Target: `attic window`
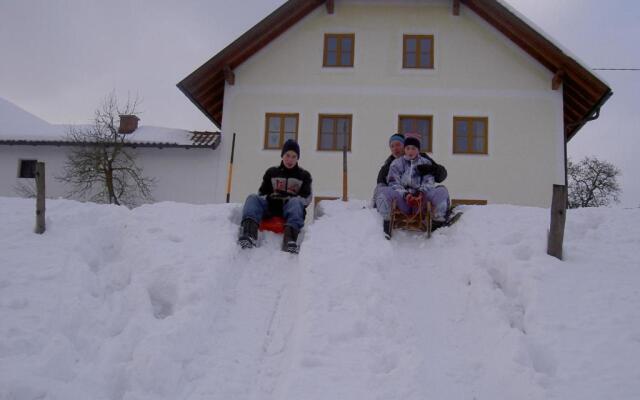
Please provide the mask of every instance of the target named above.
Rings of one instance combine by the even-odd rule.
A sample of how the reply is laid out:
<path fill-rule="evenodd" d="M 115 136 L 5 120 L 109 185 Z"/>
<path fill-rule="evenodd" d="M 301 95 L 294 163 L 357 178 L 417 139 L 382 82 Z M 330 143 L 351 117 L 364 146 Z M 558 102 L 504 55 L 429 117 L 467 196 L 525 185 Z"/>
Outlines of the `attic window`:
<path fill-rule="evenodd" d="M 288 114 L 276 113 L 266 113 L 265 128 L 264 149 L 281 149 L 285 141 L 289 139 L 297 140 L 298 136 L 298 126 L 299 114 L 295 113 Z"/>
<path fill-rule="evenodd" d="M 18 178 L 36 178 L 36 168 L 37 160 L 20 160 L 18 175 Z"/>
<path fill-rule="evenodd" d="M 434 35 L 403 35 L 403 68 L 426 69 L 434 69 Z"/>
<path fill-rule="evenodd" d="M 355 34 L 325 34 L 324 39 L 324 46 L 323 67 L 353 67 L 354 63 Z"/>

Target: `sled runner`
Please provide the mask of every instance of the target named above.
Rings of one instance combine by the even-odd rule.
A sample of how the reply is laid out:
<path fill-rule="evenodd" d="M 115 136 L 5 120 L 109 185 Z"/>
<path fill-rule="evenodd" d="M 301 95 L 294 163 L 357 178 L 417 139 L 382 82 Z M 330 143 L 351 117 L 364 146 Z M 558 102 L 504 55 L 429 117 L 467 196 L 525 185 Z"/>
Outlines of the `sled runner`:
<path fill-rule="evenodd" d="M 432 224 L 432 232 L 440 228 L 447 227 L 451 226 L 458 221 L 463 214 L 463 212 L 456 209 L 455 205 L 454 207 L 450 209 L 447 215 L 447 219 L 443 222 L 433 221 Z"/>
<path fill-rule="evenodd" d="M 413 198 L 410 204 L 415 211 L 413 213 L 407 214 L 398 209 L 395 200 L 392 203 L 392 209 L 390 217 L 390 234 L 392 234 L 393 230 L 400 229 L 412 231 L 427 232 L 427 238 L 430 238 L 432 229 L 431 210 L 431 205 L 428 201 L 425 207 L 423 204 L 424 200 L 422 196 Z"/>

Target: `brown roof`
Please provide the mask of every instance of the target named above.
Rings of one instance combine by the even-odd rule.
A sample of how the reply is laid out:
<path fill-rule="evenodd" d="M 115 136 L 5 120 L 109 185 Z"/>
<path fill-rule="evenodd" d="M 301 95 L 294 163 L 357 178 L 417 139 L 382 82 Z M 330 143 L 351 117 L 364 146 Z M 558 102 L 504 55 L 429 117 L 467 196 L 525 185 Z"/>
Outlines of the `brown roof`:
<path fill-rule="evenodd" d="M 460 2 L 480 16 L 524 50 L 562 80 L 564 107 L 564 125 L 567 139 L 571 139 L 584 124 L 590 120 L 598 117 L 600 108 L 612 94 L 611 89 L 587 69 L 503 5 L 498 0 L 460 0 Z M 225 83 L 225 69 L 234 69 L 316 8 L 326 2 L 323 0 L 289 0 L 180 82 L 177 87 L 220 129 L 223 115 L 223 103 Z"/>

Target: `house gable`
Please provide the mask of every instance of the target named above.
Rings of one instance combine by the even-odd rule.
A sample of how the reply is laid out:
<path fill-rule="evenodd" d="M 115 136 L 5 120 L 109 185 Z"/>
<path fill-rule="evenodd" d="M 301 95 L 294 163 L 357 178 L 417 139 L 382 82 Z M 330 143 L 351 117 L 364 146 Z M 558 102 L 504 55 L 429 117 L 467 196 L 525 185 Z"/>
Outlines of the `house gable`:
<path fill-rule="evenodd" d="M 569 139 L 589 120 L 597 116 L 601 107 L 612 94 L 611 89 L 588 70 L 537 31 L 498 0 L 460 0 L 462 12 L 467 8 L 488 22 L 551 72 L 552 78 L 549 87 L 559 89 L 561 82 L 563 91 L 565 136 Z M 220 128 L 222 122 L 225 84 L 232 84 L 236 80 L 232 72 L 253 55 L 315 10 L 326 13 L 334 11 L 333 1 L 326 8 L 318 9 L 326 1 L 314 0 L 290 0 L 283 5 L 187 77 L 176 86 L 206 115 Z M 340 12 L 339 7 L 335 7 L 335 15 Z M 453 17 L 454 12 L 453 4 L 450 13 Z M 356 59 L 358 45 L 356 40 Z"/>

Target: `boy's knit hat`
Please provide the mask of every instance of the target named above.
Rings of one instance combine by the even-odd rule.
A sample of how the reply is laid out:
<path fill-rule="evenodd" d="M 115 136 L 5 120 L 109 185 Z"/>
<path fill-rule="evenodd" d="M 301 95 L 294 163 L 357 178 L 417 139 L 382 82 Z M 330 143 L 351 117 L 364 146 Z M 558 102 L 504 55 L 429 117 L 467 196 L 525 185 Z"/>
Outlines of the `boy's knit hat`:
<path fill-rule="evenodd" d="M 281 158 L 288 151 L 294 151 L 297 155 L 299 160 L 300 156 L 300 148 L 298 143 L 293 139 L 288 139 L 284 144 L 282 148 L 281 154 Z"/>
<path fill-rule="evenodd" d="M 406 138 L 405 137 L 404 144 L 405 146 L 409 146 L 410 145 L 414 146 L 418 149 L 422 148 L 421 147 L 421 144 L 419 139 L 415 137 L 411 136 Z"/>

